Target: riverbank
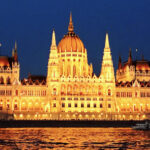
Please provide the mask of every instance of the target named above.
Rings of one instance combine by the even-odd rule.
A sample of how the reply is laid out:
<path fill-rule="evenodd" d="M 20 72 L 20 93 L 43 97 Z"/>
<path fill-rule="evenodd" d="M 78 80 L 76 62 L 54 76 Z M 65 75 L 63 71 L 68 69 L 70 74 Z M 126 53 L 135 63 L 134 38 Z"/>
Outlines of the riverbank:
<path fill-rule="evenodd" d="M 131 127 L 137 124 L 138 123 L 142 123 L 146 122 L 144 120 L 140 121 L 118 121 L 118 120 L 116 121 L 100 120 L 83 120 L 85 121 L 77 120 L 60 120 L 62 121 L 54 120 L 0 120 L 0 128 L 15 128 L 34 127 L 32 128 L 41 127 L 115 127 L 115 128 L 119 127 L 128 128 L 126 127 Z"/>

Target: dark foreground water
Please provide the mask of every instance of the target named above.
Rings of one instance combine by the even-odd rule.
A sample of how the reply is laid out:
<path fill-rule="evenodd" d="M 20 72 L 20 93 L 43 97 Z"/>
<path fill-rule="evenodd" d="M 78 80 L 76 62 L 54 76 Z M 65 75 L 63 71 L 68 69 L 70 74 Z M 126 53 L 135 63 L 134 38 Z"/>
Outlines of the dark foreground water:
<path fill-rule="evenodd" d="M 0 150 L 21 150 L 19 149 L 27 150 L 36 150 L 40 149 L 45 150 L 51 149 L 62 150 L 97 150 L 127 150 L 125 149 L 136 150 L 134 149 L 141 150 L 150 149 L 150 131 L 136 131 L 129 128 L 9 128 L 3 129 L 5 128 L 0 128 Z"/>

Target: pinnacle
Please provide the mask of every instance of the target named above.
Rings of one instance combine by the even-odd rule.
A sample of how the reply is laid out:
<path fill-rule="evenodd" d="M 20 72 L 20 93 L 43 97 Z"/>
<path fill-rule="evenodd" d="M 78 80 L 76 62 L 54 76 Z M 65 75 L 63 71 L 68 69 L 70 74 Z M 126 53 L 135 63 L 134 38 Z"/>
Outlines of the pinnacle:
<path fill-rule="evenodd" d="M 109 44 L 109 40 L 108 33 L 106 33 L 105 46 L 106 49 L 109 49 L 110 48 Z"/>
<path fill-rule="evenodd" d="M 56 46 L 56 41 L 55 32 L 53 28 L 52 37 L 52 41 L 51 46 Z"/>
<path fill-rule="evenodd" d="M 74 30 L 72 19 L 72 13 L 70 11 L 70 20 L 69 24 L 68 29 L 69 32 L 73 32 Z"/>

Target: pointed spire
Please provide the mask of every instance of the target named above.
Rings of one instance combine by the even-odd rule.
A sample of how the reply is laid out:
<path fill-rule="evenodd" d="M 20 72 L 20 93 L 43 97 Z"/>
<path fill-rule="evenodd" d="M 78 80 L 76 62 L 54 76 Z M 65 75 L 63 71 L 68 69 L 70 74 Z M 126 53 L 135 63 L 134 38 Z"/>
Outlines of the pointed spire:
<path fill-rule="evenodd" d="M 109 40 L 108 33 L 106 33 L 105 46 L 106 49 L 109 49 L 110 48 L 109 44 Z"/>
<path fill-rule="evenodd" d="M 72 19 L 72 13 L 70 11 L 70 20 L 68 28 L 68 32 L 70 33 L 74 31 L 74 29 Z"/>
<path fill-rule="evenodd" d="M 129 51 L 128 64 L 131 65 L 132 65 L 132 58 L 131 49 L 130 47 Z"/>
<path fill-rule="evenodd" d="M 122 63 L 121 56 L 119 56 L 118 69 L 121 69 L 122 67 Z"/>
<path fill-rule="evenodd" d="M 56 39 L 55 34 L 55 30 L 53 29 L 52 35 L 52 39 L 51 46 L 56 46 Z"/>
<path fill-rule="evenodd" d="M 15 51 L 17 51 L 17 42 L 15 40 Z"/>
<path fill-rule="evenodd" d="M 14 56 L 12 57 L 14 57 L 14 61 L 17 62 L 18 60 L 17 47 L 17 42 L 15 40 L 15 48 L 12 50 L 14 50 L 13 54 L 14 52 Z"/>
<path fill-rule="evenodd" d="M 14 57 L 14 52 L 15 54 L 14 49 L 14 47 L 12 50 L 12 57 Z"/>

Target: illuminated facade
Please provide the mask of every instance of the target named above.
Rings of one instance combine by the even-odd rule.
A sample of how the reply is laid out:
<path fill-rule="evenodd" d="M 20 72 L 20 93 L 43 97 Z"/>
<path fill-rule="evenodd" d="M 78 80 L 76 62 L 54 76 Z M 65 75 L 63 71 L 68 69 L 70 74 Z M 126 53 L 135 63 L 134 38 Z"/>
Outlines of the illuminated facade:
<path fill-rule="evenodd" d="M 110 46 L 109 45 L 109 38 L 107 33 L 106 36 L 101 71 L 99 78 L 94 74 L 92 64 L 88 65 L 87 51 L 79 37 L 75 34 L 71 14 L 68 29 L 68 33 L 62 38 L 57 47 L 55 37 L 55 33 L 53 30 L 47 72 L 47 77 L 30 75 L 22 80 L 19 79 L 20 69 L 17 53 L 17 44 L 15 44 L 15 48 L 13 51 L 12 57 L 8 57 L 0 56 L 0 113 L 10 113 L 14 115 L 15 119 L 57 119 L 61 120 L 66 119 L 95 120 L 141 120 L 149 117 L 150 109 L 150 62 L 144 60 L 138 61 L 132 61 L 131 50 L 129 56 L 128 61 L 122 64 L 120 57 L 116 76 L 116 80 L 115 78 Z"/>

